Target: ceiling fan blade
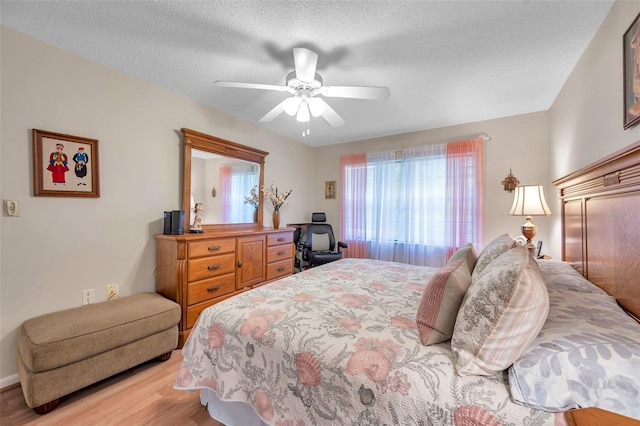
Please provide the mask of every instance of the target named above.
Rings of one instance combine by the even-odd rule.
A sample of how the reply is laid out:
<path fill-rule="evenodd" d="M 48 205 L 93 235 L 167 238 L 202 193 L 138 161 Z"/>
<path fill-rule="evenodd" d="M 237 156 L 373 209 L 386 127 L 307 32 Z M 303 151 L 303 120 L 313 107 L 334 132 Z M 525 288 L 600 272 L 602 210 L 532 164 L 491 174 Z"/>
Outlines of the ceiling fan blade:
<path fill-rule="evenodd" d="M 289 89 L 285 86 L 271 85 L 254 83 L 234 82 L 218 80 L 214 82 L 214 85 L 223 87 L 238 88 L 256 89 L 267 90 L 282 91 L 286 91 Z"/>
<path fill-rule="evenodd" d="M 324 110 L 321 115 L 331 126 L 335 127 L 339 127 L 345 124 L 345 120 L 334 110 L 325 102 L 323 100 L 324 104 Z"/>
<path fill-rule="evenodd" d="M 278 116 L 283 112 L 284 112 L 284 105 L 286 101 L 286 100 L 281 102 L 277 105 L 270 111 L 262 117 L 259 121 L 262 122 L 270 122 Z"/>
<path fill-rule="evenodd" d="M 366 86 L 324 86 L 320 88 L 320 93 L 327 97 L 354 98 L 359 99 L 384 100 L 390 96 L 390 91 L 388 87 Z"/>
<path fill-rule="evenodd" d="M 295 48 L 293 49 L 296 77 L 303 82 L 309 83 L 314 81 L 316 71 L 318 55 L 314 52 L 305 48 Z"/>

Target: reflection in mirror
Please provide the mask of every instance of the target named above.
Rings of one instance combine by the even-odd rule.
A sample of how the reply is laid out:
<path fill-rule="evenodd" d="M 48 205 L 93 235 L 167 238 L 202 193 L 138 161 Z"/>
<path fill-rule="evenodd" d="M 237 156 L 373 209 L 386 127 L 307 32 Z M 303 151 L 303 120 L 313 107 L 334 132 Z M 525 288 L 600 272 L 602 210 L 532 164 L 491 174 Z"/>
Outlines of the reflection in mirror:
<path fill-rule="evenodd" d="M 202 231 L 236 228 L 240 229 L 262 227 L 263 220 L 262 211 L 263 194 L 258 190 L 263 184 L 265 158 L 268 152 L 185 128 L 180 129 L 184 135 L 182 208 L 185 212 L 185 229 L 189 229 L 193 222 L 195 214 L 194 209 L 196 203 L 202 203 Z"/>
<path fill-rule="evenodd" d="M 260 165 L 252 162 L 226 157 L 217 154 L 195 149 L 191 149 L 191 209 L 198 203 L 204 203 L 203 223 L 210 224 L 233 224 L 257 222 L 257 209 L 258 205 L 257 192 L 259 184 L 260 170 Z M 257 197 L 252 204 L 252 188 Z"/>

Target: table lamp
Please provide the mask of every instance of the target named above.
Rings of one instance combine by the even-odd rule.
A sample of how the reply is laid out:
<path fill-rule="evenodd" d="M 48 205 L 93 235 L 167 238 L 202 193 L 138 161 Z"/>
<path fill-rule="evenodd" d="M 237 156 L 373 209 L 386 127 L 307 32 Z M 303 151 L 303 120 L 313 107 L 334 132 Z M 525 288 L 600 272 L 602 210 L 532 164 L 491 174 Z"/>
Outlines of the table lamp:
<path fill-rule="evenodd" d="M 515 187 L 515 195 L 513 204 L 510 211 L 510 215 L 521 216 L 526 216 L 526 221 L 521 227 L 521 231 L 523 235 L 527 240 L 527 247 L 532 256 L 535 249 L 532 240 L 536 234 L 537 227 L 532 221 L 532 216 L 552 215 L 546 202 L 542 185 L 524 185 Z"/>

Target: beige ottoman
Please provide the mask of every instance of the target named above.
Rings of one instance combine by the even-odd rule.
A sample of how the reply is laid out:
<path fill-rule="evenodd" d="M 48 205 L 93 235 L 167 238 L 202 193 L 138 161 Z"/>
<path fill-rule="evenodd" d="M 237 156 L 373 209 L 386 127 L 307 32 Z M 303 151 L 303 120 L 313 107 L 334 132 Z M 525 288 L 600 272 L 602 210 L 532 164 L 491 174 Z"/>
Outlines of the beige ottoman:
<path fill-rule="evenodd" d="M 26 404 L 39 414 L 45 414 L 56 407 L 61 397 L 120 372 L 157 357 L 162 361 L 168 360 L 173 350 L 177 347 L 178 327 L 181 311 L 179 305 L 155 293 L 141 293 L 106 302 L 88 305 L 43 315 L 24 322 L 19 329 L 18 362 L 20 380 Z"/>

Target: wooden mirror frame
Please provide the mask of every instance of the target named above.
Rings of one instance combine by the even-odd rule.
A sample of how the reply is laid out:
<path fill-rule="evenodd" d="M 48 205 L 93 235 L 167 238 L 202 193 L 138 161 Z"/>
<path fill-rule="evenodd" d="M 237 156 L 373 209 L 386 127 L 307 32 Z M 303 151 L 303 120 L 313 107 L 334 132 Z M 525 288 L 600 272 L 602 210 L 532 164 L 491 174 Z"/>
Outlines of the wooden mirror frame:
<path fill-rule="evenodd" d="M 265 158 L 269 153 L 267 152 L 185 128 L 180 129 L 184 136 L 183 167 L 183 179 L 182 208 L 185 212 L 184 225 L 185 232 L 189 231 L 191 220 L 191 209 L 190 205 L 191 183 L 191 160 L 192 149 L 196 149 L 220 155 L 226 157 L 233 158 L 256 163 L 260 165 L 259 180 L 259 188 L 262 188 L 264 181 L 264 170 Z M 202 224 L 202 227 L 205 232 L 209 229 L 249 228 L 262 227 L 263 223 L 263 192 L 258 190 L 259 196 L 258 219 L 257 223 L 221 224 Z"/>

